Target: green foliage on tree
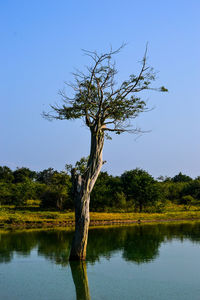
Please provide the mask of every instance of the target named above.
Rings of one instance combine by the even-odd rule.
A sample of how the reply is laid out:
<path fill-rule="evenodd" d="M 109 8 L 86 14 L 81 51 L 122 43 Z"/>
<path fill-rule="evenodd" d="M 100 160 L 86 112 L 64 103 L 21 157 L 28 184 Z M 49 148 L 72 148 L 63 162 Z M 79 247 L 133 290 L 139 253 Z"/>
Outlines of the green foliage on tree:
<path fill-rule="evenodd" d="M 72 204 L 71 185 L 71 177 L 64 172 L 57 173 L 59 172 L 54 172 L 54 173 L 51 177 L 50 183 L 48 180 L 48 184 L 45 189 L 41 197 L 42 203 L 41 202 L 42 207 L 48 208 L 52 208 L 62 210 L 68 208 L 72 208 Z"/>
<path fill-rule="evenodd" d="M 33 179 L 36 177 L 36 172 L 34 171 L 32 171 L 28 168 L 23 167 L 21 168 L 17 168 L 13 173 L 14 179 L 14 183 L 20 183 L 24 182 L 28 179 L 32 180 Z"/>
<path fill-rule="evenodd" d="M 0 205 L 11 205 L 13 201 L 13 184 L 9 183 L 5 181 L 4 183 L 4 181 L 0 181 Z"/>
<path fill-rule="evenodd" d="M 58 172 L 56 171 L 52 168 L 47 168 L 49 169 L 45 169 L 42 171 L 37 173 L 36 178 L 37 181 L 45 184 L 50 185 L 52 180 L 53 175 Z"/>
<path fill-rule="evenodd" d="M 83 157 L 78 161 L 77 161 L 74 167 L 71 165 L 73 164 L 66 164 L 65 167 L 66 170 L 70 175 L 73 168 L 74 170 L 75 170 L 77 174 L 82 175 L 84 175 L 85 171 L 86 171 L 89 157 Z"/>
<path fill-rule="evenodd" d="M 122 186 L 121 179 L 118 177 L 109 176 L 107 172 L 101 172 L 98 178 L 94 188 L 91 194 L 91 210 L 96 211 L 103 211 L 119 209 L 125 209 L 126 207 L 126 199 L 122 189 Z"/>
<path fill-rule="evenodd" d="M 191 205 L 194 201 L 194 198 L 190 195 L 185 195 L 181 198 L 180 203 L 181 204 L 185 205 L 185 208 L 188 209 L 189 209 Z"/>
<path fill-rule="evenodd" d="M 192 179 L 188 176 L 184 174 L 184 178 L 189 177 L 188 181 L 179 181 L 175 182 L 168 178 L 164 177 L 159 177 L 157 182 L 151 175 L 140 169 L 130 170 L 119 176 L 112 176 L 105 172 L 101 172 L 98 178 L 94 188 L 91 194 L 91 211 L 129 211 L 140 210 L 140 204 L 143 211 L 161 212 L 164 208 L 165 201 L 170 201 L 176 204 L 184 205 L 185 209 L 189 209 L 191 205 L 200 205 L 200 178 Z M 0 205 L 14 205 L 19 207 L 27 205 L 27 200 L 41 200 L 41 209 L 49 209 L 58 210 L 73 209 L 73 205 L 72 184 L 71 177 L 68 173 L 63 171 L 59 172 L 51 168 L 46 169 L 39 172 L 32 171 L 26 168 L 19 168 L 13 171 L 9 168 L 5 166 L 0 167 Z M 86 169 L 88 158 L 83 158 L 75 165 L 78 173 L 83 175 Z"/>
<path fill-rule="evenodd" d="M 128 202 L 135 206 L 140 212 L 146 207 L 155 205 L 160 199 L 161 198 L 159 186 L 158 185 L 151 175 L 149 175 L 146 171 L 137 168 L 137 169 L 129 171 L 127 171 L 121 175 L 121 180 L 122 178 L 124 192 L 126 196 Z"/>
<path fill-rule="evenodd" d="M 141 62 L 141 68 L 139 74 L 131 74 L 128 79 L 119 84 L 115 79 L 118 72 L 114 61 L 113 56 L 119 53 L 124 46 L 123 44 L 120 48 L 115 51 L 111 49 L 108 53 L 98 54 L 95 50 L 94 52 L 83 50 L 86 55 L 90 57 L 92 61 L 92 65 L 88 67 L 86 72 L 77 71 L 74 75 L 74 83 L 66 83 L 67 89 L 71 88 L 73 96 L 69 96 L 63 89 L 59 93 L 63 102 L 61 105 L 51 105 L 52 112 L 43 113 L 44 117 L 50 120 L 55 119 L 63 120 L 78 119 L 82 118 L 91 131 L 94 132 L 98 129 L 105 133 L 108 132 L 114 132 L 117 134 L 127 131 L 136 133 L 138 129 L 134 128 L 129 128 L 131 124 L 128 120 L 134 119 L 142 112 L 147 111 L 146 102 L 139 96 L 137 96 L 140 92 L 148 90 L 154 90 L 162 92 L 167 92 L 168 90 L 163 86 L 156 88 L 152 86 L 153 82 L 157 78 L 153 68 L 147 65 L 147 48 Z"/>
<path fill-rule="evenodd" d="M 192 180 L 192 178 L 188 176 L 183 174 L 180 172 L 180 173 L 174 176 L 171 180 L 171 181 L 175 183 L 180 182 L 188 182 Z"/>
<path fill-rule="evenodd" d="M 187 183 L 188 184 L 184 186 L 183 190 L 183 194 L 186 195 L 190 195 L 197 200 L 200 201 L 200 179 L 197 179 L 193 180 Z"/>
<path fill-rule="evenodd" d="M 14 178 L 12 170 L 6 166 L 0 166 L 0 181 L 9 182 L 13 182 Z"/>

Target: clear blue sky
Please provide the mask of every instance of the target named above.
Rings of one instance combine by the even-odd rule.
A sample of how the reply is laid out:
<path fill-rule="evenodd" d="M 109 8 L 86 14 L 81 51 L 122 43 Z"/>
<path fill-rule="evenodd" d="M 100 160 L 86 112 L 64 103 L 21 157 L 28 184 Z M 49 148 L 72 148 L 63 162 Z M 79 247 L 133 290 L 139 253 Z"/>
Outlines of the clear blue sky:
<path fill-rule="evenodd" d="M 163 94 L 153 92 L 148 95 L 149 105 L 156 108 L 152 111 L 144 114 L 136 120 L 136 124 L 144 130 L 152 130 L 135 140 L 135 136 L 128 134 L 113 137 L 113 141 L 106 141 L 104 149 L 104 158 L 107 162 L 103 169 L 114 175 L 119 175 L 125 171 L 139 167 L 144 169 L 156 177 L 160 175 L 174 176 L 180 171 L 194 177 L 200 174 L 200 98 L 200 20 L 199 16 L 200 8 L 200 0 L 170 0 L 166 1 L 146 0 L 142 1 L 126 0 L 97 1 L 35 0 L 24 1 L 20 0 L 0 0 L 0 88 L 1 92 L 0 121 L 0 165 L 6 165 L 12 168 L 25 166 L 35 170 L 39 170 L 50 167 L 60 170 L 64 169 L 65 163 L 74 163 L 83 156 L 87 156 L 89 151 L 89 133 L 81 122 L 61 121 L 49 122 L 41 118 L 41 112 L 48 109 L 48 105 L 59 101 L 58 90 L 64 87 L 63 81 L 72 79 L 71 73 L 76 68 L 81 68 L 88 63 L 88 58 L 83 56 L 81 49 L 104 51 L 112 44 L 113 48 L 120 46 L 122 42 L 128 42 L 127 46 L 116 58 L 119 74 L 119 80 L 126 79 L 129 74 L 137 72 L 139 66 L 137 62 L 142 58 L 146 42 L 149 42 L 149 64 L 159 71 L 158 75 L 157 86 L 164 85 L 169 89 L 169 93 Z"/>

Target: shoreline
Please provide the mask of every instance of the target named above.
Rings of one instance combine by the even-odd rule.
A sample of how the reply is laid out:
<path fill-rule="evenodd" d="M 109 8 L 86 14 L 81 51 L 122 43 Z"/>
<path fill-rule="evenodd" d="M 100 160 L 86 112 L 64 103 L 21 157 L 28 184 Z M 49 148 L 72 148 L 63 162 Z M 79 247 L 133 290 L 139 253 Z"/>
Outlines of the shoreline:
<path fill-rule="evenodd" d="M 108 226 L 108 227 L 120 225 L 131 225 L 156 224 L 163 223 L 192 222 L 200 222 L 200 217 L 180 218 L 175 217 L 177 218 L 150 219 L 138 220 L 123 219 L 123 220 L 118 219 L 114 220 L 91 220 L 90 223 L 89 227 L 92 228 L 96 228 L 104 226 Z M 60 229 L 58 228 L 66 229 L 70 229 L 74 228 L 76 222 L 72 221 L 52 222 L 39 222 L 25 221 L 27 222 L 8 224 L 9 223 L 0 224 L 0 230 L 4 231 L 5 230 L 18 230 L 23 229 L 21 230 L 36 229 Z"/>
<path fill-rule="evenodd" d="M 175 206 L 168 206 L 164 212 L 153 212 L 155 213 L 145 212 L 90 212 L 90 227 L 126 225 L 137 224 L 148 224 L 176 222 L 195 221 L 200 221 L 200 207 L 193 206 L 190 210 L 186 210 L 183 208 L 173 205 Z M 0 210 L 0 230 L 6 229 L 10 230 L 27 229 L 36 229 L 61 228 L 72 229 L 75 225 L 75 216 L 74 212 L 70 211 L 61 211 L 40 210 L 39 208 L 29 209 L 15 209 L 15 207 L 2 207 Z"/>

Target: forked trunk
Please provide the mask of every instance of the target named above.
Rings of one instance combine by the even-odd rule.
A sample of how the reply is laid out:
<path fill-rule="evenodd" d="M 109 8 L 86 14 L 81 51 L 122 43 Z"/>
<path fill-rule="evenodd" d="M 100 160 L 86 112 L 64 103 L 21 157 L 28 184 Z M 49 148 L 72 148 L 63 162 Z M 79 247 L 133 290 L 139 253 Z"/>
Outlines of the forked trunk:
<path fill-rule="evenodd" d="M 91 146 L 90 155 L 85 173 L 82 175 L 77 175 L 75 169 L 73 169 L 72 174 L 73 189 L 75 209 L 75 233 L 73 238 L 71 250 L 69 260 L 86 260 L 86 252 L 88 236 L 88 231 L 90 219 L 89 211 L 90 197 L 93 188 L 102 166 L 102 152 L 104 140 L 104 135 L 102 131 L 97 132 L 91 132 Z"/>

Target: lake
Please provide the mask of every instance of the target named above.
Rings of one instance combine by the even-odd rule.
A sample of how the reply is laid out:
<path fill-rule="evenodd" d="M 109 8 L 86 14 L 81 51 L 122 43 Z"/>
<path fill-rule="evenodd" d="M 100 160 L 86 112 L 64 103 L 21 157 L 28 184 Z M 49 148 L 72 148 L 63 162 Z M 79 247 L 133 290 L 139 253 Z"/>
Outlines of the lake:
<path fill-rule="evenodd" d="M 0 300 L 47 300 L 86 299 L 107 300 L 117 299 L 128 300 L 139 299 L 168 300 L 185 299 L 200 300 L 200 223 L 190 222 L 191 223 L 164 224 L 152 225 L 152 224 L 90 229 L 86 263 L 69 263 L 68 258 L 73 232 L 65 230 L 32 231 L 6 232 L 1 231 L 0 236 Z"/>

